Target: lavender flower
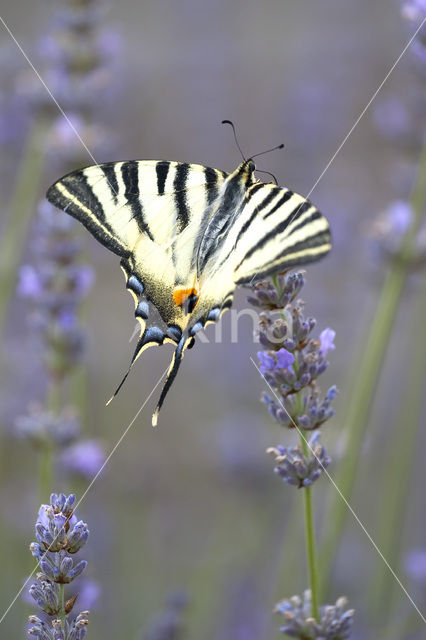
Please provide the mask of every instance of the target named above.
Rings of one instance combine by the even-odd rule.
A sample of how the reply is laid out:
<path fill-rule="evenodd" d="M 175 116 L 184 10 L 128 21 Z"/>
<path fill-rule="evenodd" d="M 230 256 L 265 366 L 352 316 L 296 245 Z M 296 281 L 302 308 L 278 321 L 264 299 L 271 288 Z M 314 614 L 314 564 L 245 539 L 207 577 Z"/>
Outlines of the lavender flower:
<path fill-rule="evenodd" d="M 294 596 L 288 600 L 284 600 L 278 603 L 275 608 L 275 612 L 281 615 L 285 618 L 285 624 L 280 628 L 281 632 L 290 637 L 297 638 L 301 640 L 344 640 L 349 638 L 353 622 L 354 610 L 350 609 L 346 610 L 347 602 L 346 598 L 342 597 L 337 600 L 335 605 L 325 605 L 320 608 L 320 618 L 318 621 L 311 617 L 311 594 L 309 590 L 305 590 L 303 598 Z"/>
<path fill-rule="evenodd" d="M 407 553 L 404 559 L 404 567 L 407 574 L 410 578 L 426 587 L 426 549 L 419 548 L 413 549 Z"/>
<path fill-rule="evenodd" d="M 33 626 L 29 628 L 28 633 L 37 637 L 37 640 L 83 640 L 86 635 L 86 628 L 88 624 L 88 611 L 83 611 L 74 619 L 70 622 L 66 619 L 64 623 L 59 619 L 53 619 L 50 624 L 45 622 L 36 616 L 30 616 L 29 621 Z"/>
<path fill-rule="evenodd" d="M 372 226 L 371 235 L 373 252 L 381 260 L 400 262 L 403 258 L 406 265 L 414 269 L 426 265 L 426 228 L 420 229 L 417 234 L 409 255 L 402 258 L 403 243 L 405 235 L 413 225 L 414 221 L 414 217 L 412 207 L 409 203 L 403 200 L 396 200 L 390 203 L 386 210 L 377 217 Z"/>
<path fill-rule="evenodd" d="M 413 22 L 417 21 L 420 22 L 426 18 L 426 2 L 423 0 L 404 0 L 401 4 L 401 12 L 403 17 L 409 21 Z"/>
<path fill-rule="evenodd" d="M 67 217 L 60 214 L 49 203 L 41 202 L 34 238 L 34 263 L 21 266 L 18 290 L 20 296 L 29 300 L 32 306 L 32 324 L 37 330 L 46 347 L 45 363 L 50 376 L 62 378 L 66 375 L 80 362 L 84 348 L 84 337 L 77 318 L 79 304 L 89 291 L 93 281 L 93 272 L 87 265 L 79 264 L 78 257 L 81 250 L 80 243 L 74 238 L 74 224 Z"/>
<path fill-rule="evenodd" d="M 290 448 L 286 448 L 280 445 L 268 449 L 267 453 L 274 455 L 276 464 L 274 471 L 287 483 L 296 486 L 300 488 L 309 486 L 318 479 L 326 467 L 330 464 L 331 460 L 327 455 L 325 449 L 319 442 L 320 432 L 316 431 L 311 437 L 308 443 L 310 455 L 306 456 L 303 452 L 300 445 Z"/>
<path fill-rule="evenodd" d="M 75 441 L 80 432 L 80 423 L 74 411 L 68 407 L 56 414 L 50 411 L 43 410 L 40 406 L 36 405 L 29 408 L 28 414 L 17 417 L 15 424 L 15 433 L 20 437 L 28 440 L 39 449 L 47 444 L 59 447 L 64 447 Z"/>
<path fill-rule="evenodd" d="M 37 561 L 41 570 L 36 576 L 36 582 L 31 585 L 29 592 L 41 610 L 51 618 L 50 622 L 35 616 L 30 616 L 29 621 L 32 625 L 27 632 L 41 640 L 81 640 L 85 637 L 88 611 L 83 611 L 72 620 L 66 619 L 72 610 L 77 598 L 78 593 L 68 600 L 64 599 L 64 585 L 74 581 L 85 569 L 88 563 L 84 560 L 75 561 L 73 556 L 78 553 L 86 543 L 89 535 L 87 524 L 77 518 L 74 512 L 75 495 L 51 494 L 50 505 L 41 505 L 35 527 L 37 542 L 31 543 L 30 550 Z"/>
<path fill-rule="evenodd" d="M 47 29 L 47 33 L 39 43 L 38 50 L 41 61 L 42 76 L 86 144 L 94 153 L 107 152 L 111 147 L 112 138 L 99 124 L 93 125 L 91 112 L 101 104 L 105 104 L 114 76 L 113 60 L 117 58 L 119 41 L 116 33 L 101 26 L 105 13 L 105 5 L 99 0 L 87 0 L 83 2 L 76 0 L 58 2 Z M 47 136 L 47 143 L 50 159 L 56 163 L 60 160 L 66 163 L 80 162 L 82 152 L 81 143 L 61 116 L 58 118 L 50 97 L 33 73 L 24 72 L 19 75 L 18 92 L 21 100 L 32 105 L 33 111 L 47 115 L 53 124 Z"/>
<path fill-rule="evenodd" d="M 269 412 L 278 423 L 289 428 L 296 428 L 300 437 L 300 445 L 291 447 L 277 446 L 266 449 L 275 459 L 275 472 L 285 483 L 303 489 L 308 566 L 311 589 L 305 592 L 304 599 L 294 597 L 278 604 L 277 609 L 287 620 L 281 631 L 300 640 L 342 640 L 349 637 L 353 611 L 344 612 L 345 599 L 339 599 L 334 607 L 319 606 L 316 561 L 315 538 L 311 486 L 322 474 L 331 461 L 324 447 L 320 442 L 320 433 L 317 429 L 334 414 L 331 403 L 337 394 L 336 386 L 329 387 L 326 395 L 322 398 L 317 379 L 328 367 L 327 354 L 335 349 L 335 331 L 328 327 L 321 332 L 318 339 L 311 337 L 316 325 L 316 319 L 304 316 L 304 303 L 297 298 L 304 284 L 303 272 L 278 274 L 272 280 L 256 284 L 249 301 L 261 310 L 259 321 L 259 341 L 263 349 L 258 352 L 259 368 L 272 392 L 262 394 L 262 401 L 267 405 Z M 303 432 L 316 430 L 308 441 Z"/>
<path fill-rule="evenodd" d="M 79 475 L 84 478 L 91 479 L 101 468 L 105 461 L 105 454 L 104 450 L 98 441 L 94 440 L 82 440 L 66 448 L 63 452 L 60 459 L 62 468 L 71 473 Z"/>
<path fill-rule="evenodd" d="M 330 404 L 338 392 L 333 385 L 322 400 L 316 379 L 328 368 L 327 353 L 335 348 L 334 342 L 335 332 L 329 327 L 320 333 L 319 340 L 310 337 L 317 323 L 313 317 L 304 317 L 303 302 L 295 300 L 304 285 L 303 272 L 280 274 L 273 280 L 256 284 L 249 301 L 262 310 L 260 317 L 259 341 L 263 350 L 258 352 L 259 368 L 274 393 L 263 393 L 262 400 L 268 407 L 270 414 L 282 425 L 291 428 L 295 426 L 308 430 L 317 429 L 334 414 Z M 274 317 L 271 311 L 280 311 L 279 317 Z M 280 309 L 280 304 L 284 304 L 284 308 Z"/>

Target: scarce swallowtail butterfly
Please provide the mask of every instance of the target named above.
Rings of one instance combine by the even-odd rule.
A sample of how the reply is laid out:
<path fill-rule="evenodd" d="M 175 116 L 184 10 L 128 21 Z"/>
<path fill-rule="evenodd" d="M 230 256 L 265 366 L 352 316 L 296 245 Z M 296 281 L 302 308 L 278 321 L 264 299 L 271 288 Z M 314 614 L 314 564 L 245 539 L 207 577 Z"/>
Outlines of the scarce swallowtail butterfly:
<path fill-rule="evenodd" d="M 309 201 L 288 189 L 256 180 L 254 162 L 248 158 L 231 173 L 200 165 L 169 161 L 142 160 L 114 162 L 91 166 L 70 173 L 48 188 L 47 200 L 81 222 L 97 240 L 120 257 L 127 287 L 135 301 L 135 315 L 141 326 L 141 333 L 128 370 L 116 393 L 124 382 L 134 362 L 146 348 L 170 342 L 177 346 L 152 421 L 154 426 L 165 397 L 177 373 L 185 350 L 193 346 L 196 334 L 208 324 L 216 322 L 224 311 L 231 307 L 235 288 L 286 269 L 318 260 L 331 249 L 329 226 L 325 218 Z"/>

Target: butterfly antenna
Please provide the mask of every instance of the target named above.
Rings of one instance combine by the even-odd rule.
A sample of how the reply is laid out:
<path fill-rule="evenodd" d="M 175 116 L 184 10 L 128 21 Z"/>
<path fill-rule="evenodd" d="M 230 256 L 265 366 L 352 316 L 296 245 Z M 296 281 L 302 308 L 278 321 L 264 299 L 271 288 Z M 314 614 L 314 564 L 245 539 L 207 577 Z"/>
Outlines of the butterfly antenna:
<path fill-rule="evenodd" d="M 229 124 L 232 128 L 236 145 L 244 161 L 246 160 L 246 159 L 242 151 L 237 138 L 235 127 L 232 121 L 228 120 L 224 120 L 223 119 L 222 124 Z"/>
<path fill-rule="evenodd" d="M 157 426 L 158 416 L 167 394 L 176 377 L 178 371 L 183 358 L 185 347 L 190 345 L 187 337 L 183 336 L 180 341 L 174 353 L 173 358 L 166 376 L 166 380 L 164 385 L 156 408 L 152 417 L 152 425 L 153 427 Z"/>
<path fill-rule="evenodd" d="M 281 144 L 274 147 L 266 150 L 262 152 L 253 155 L 249 158 L 253 159 L 258 156 L 266 154 L 271 152 L 277 150 L 284 148 L 284 143 L 281 143 Z"/>
<path fill-rule="evenodd" d="M 268 171 L 264 170 L 256 169 L 257 174 L 258 173 L 261 172 L 270 175 L 273 179 L 276 185 L 278 185 L 277 179 L 276 178 L 274 174 Z"/>

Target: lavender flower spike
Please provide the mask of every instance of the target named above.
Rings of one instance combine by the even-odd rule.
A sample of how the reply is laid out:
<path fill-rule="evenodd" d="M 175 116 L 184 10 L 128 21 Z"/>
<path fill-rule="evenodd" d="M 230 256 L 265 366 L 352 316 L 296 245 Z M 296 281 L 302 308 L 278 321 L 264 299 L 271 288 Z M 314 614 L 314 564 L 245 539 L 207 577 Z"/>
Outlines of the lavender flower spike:
<path fill-rule="evenodd" d="M 319 443 L 320 432 L 316 431 L 309 440 L 308 445 L 310 456 L 305 456 L 300 445 L 294 447 L 288 448 L 279 445 L 275 448 L 268 448 L 267 453 L 274 455 L 276 464 L 274 471 L 287 483 L 298 487 L 299 488 L 310 486 L 317 480 L 325 469 L 330 464 L 331 459 L 327 454 L 325 448 Z"/>
<path fill-rule="evenodd" d="M 64 585 L 74 581 L 85 569 L 88 563 L 84 560 L 74 560 L 75 556 L 87 542 L 89 532 L 87 524 L 77 519 L 74 509 L 76 499 L 74 494 L 67 495 L 52 493 L 49 505 L 42 505 L 39 511 L 35 528 L 37 540 L 30 545 L 30 550 L 37 560 L 41 570 L 36 577 L 36 582 L 31 585 L 29 592 L 40 609 L 51 618 L 50 622 L 33 615 L 29 620 L 32 625 L 27 632 L 31 635 L 36 636 L 38 640 L 83 640 L 86 634 L 87 618 L 88 612 L 84 611 L 70 621 L 68 617 L 76 601 L 78 593 L 68 600 L 64 596 Z"/>
<path fill-rule="evenodd" d="M 343 597 L 339 598 L 334 605 L 325 605 L 320 608 L 320 618 L 318 621 L 311 617 L 311 595 L 309 590 L 305 590 L 303 598 L 294 595 L 291 599 L 286 599 L 278 603 L 275 608 L 275 612 L 283 616 L 285 620 L 285 624 L 280 629 L 280 631 L 290 637 L 304 639 L 317 640 L 345 640 L 350 637 L 351 630 L 353 623 L 354 610 L 350 609 L 346 611 L 347 600 Z"/>

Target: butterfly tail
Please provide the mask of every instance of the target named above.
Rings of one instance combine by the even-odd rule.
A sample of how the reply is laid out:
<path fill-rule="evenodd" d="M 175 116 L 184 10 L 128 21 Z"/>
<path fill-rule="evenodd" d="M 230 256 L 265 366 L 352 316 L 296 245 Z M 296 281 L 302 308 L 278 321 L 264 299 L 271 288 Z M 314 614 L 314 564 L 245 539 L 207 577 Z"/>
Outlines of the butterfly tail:
<path fill-rule="evenodd" d="M 156 408 L 152 417 L 152 426 L 157 426 L 158 416 L 167 394 L 172 384 L 175 379 L 183 358 L 184 352 L 186 348 L 191 348 L 194 341 L 193 337 L 189 338 L 186 336 L 182 336 L 174 353 L 173 358 L 167 373 L 165 382 Z"/>
<path fill-rule="evenodd" d="M 135 362 L 141 354 L 144 349 L 149 345 L 144 340 L 144 335 L 142 335 L 141 339 L 140 339 L 132 357 L 129 367 L 123 378 L 113 394 L 109 400 L 107 401 L 106 406 L 108 406 L 120 391 L 126 380 Z"/>

